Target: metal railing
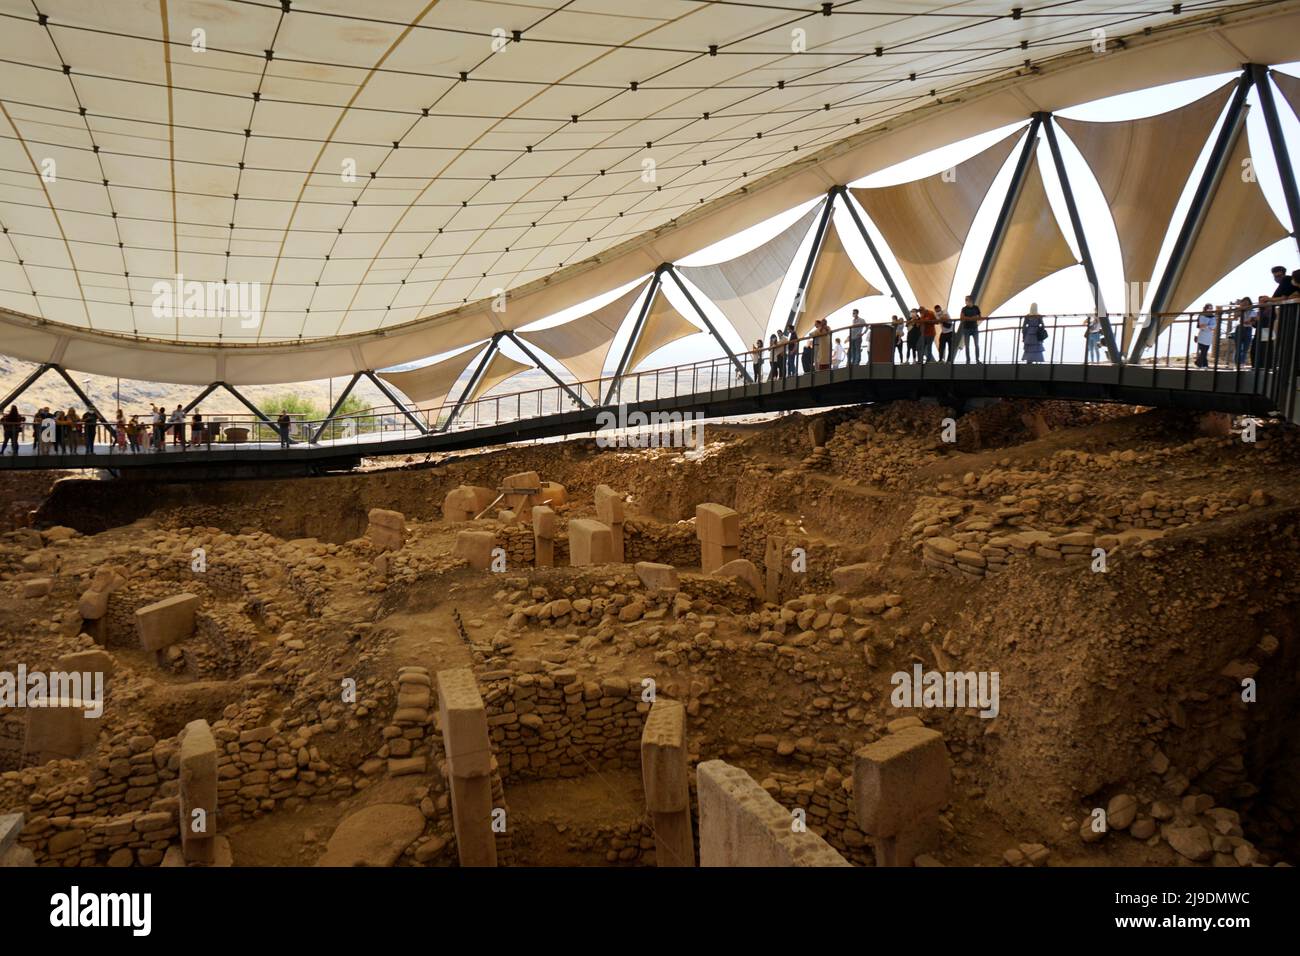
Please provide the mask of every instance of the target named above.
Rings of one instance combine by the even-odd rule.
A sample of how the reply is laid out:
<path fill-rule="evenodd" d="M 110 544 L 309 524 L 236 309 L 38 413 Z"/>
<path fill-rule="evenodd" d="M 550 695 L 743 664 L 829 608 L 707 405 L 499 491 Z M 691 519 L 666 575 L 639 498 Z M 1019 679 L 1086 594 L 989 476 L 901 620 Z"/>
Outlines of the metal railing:
<path fill-rule="evenodd" d="M 974 336 L 965 333 L 960 317 L 954 316 L 949 334 L 937 325 L 927 353 L 925 335 L 909 343 L 909 330 L 895 331 L 886 356 L 878 345 L 872 355 L 872 326 L 860 327 L 860 352 L 853 347 L 854 330 L 849 325 L 829 330 L 827 342 L 809 364 L 804 352 L 807 335 L 800 338 L 794 355 L 783 353 L 784 365 L 774 373 L 771 344 L 738 355 L 744 372 L 727 356 L 576 383 L 571 388 L 586 400 L 585 410 L 576 403 L 567 388 L 557 385 L 487 396 L 465 403 L 445 402 L 436 409 L 414 411 L 419 428 L 396 405 L 383 405 L 328 419 L 293 419 L 282 437 L 280 427 L 246 413 L 203 415 L 201 424 L 189 419 L 179 429 L 171 421 L 162 429 L 145 420 L 118 439 L 109 422 L 99 422 L 94 450 L 102 454 L 142 455 L 233 448 L 257 451 L 314 447 L 365 447 L 395 440 L 466 431 L 625 404 L 659 403 L 743 387 L 764 390 L 811 387 L 824 380 L 805 376 L 829 371 L 833 380 L 852 365 L 865 366 L 869 377 L 1017 379 L 1035 367 L 1066 366 L 1107 368 L 1181 370 L 1185 387 L 1193 387 L 1194 376 L 1218 372 L 1234 372 L 1233 390 L 1269 396 L 1283 414 L 1294 419 L 1298 410 L 1295 393 L 1300 300 L 1265 307 L 1253 328 L 1236 310 L 1220 310 L 1210 327 L 1197 312 L 1160 316 L 1161 328 L 1144 358 L 1124 366 L 1110 363 L 1100 331 L 1089 332 L 1089 315 L 1059 314 L 1040 316 L 1047 338 L 1040 341 L 1021 315 L 982 318 Z M 38 441 L 29 420 L 19 434 L 20 454 L 44 454 L 69 465 L 91 451 L 75 424 L 50 443 Z M 1122 333 L 1116 316 L 1115 336 Z"/>

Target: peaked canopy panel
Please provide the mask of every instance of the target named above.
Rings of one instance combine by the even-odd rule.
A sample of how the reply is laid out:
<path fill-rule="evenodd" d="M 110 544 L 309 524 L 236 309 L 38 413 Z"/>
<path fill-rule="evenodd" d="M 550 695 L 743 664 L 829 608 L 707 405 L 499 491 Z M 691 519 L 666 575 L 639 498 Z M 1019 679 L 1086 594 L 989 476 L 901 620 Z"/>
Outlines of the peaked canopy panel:
<path fill-rule="evenodd" d="M 798 334 L 803 336 L 815 322 L 853 301 L 882 293 L 868 282 L 856 268 L 845 248 L 833 222 L 825 236 L 804 295 L 803 306 L 799 312 L 796 327 Z"/>
<path fill-rule="evenodd" d="M 435 410 L 443 405 L 451 389 L 469 365 L 470 361 L 480 353 L 480 349 L 474 346 L 438 362 L 407 371 L 379 372 L 379 377 L 406 395 L 415 405 L 423 410 Z"/>
<path fill-rule="evenodd" d="M 765 335 L 777 296 L 798 250 L 814 220 L 824 208 L 824 201 L 815 205 L 784 230 L 753 250 L 727 261 L 703 266 L 677 266 L 677 271 L 703 291 L 721 310 L 746 344 Z"/>
<path fill-rule="evenodd" d="M 467 403 L 475 401 L 497 385 L 514 376 L 533 367 L 527 364 L 518 362 L 496 349 L 484 373 L 469 394 L 465 399 Z"/>
<path fill-rule="evenodd" d="M 1029 164 L 1024 183 L 1016 202 L 1004 236 L 981 294 L 981 306 L 989 316 L 1020 292 L 1047 276 L 1077 263 L 1052 211 L 1035 153 Z"/>
<path fill-rule="evenodd" d="M 699 328 L 682 316 L 667 299 L 663 292 L 658 291 L 647 315 L 642 330 L 636 341 L 627 365 L 627 371 L 632 371 L 643 361 L 659 349 L 675 341 L 700 332 Z"/>
<path fill-rule="evenodd" d="M 1056 120 L 1085 158 L 1105 196 L 1119 237 L 1125 283 L 1149 281 L 1176 206 L 1194 166 L 1235 85 L 1233 81 L 1183 107 L 1149 117 L 1119 122 L 1091 122 L 1062 118 Z"/>
<path fill-rule="evenodd" d="M 994 180 L 1022 132 L 1012 134 L 947 171 L 932 176 L 887 187 L 850 189 L 885 238 L 920 305 L 950 304 L 954 279 L 961 253 L 975 217 Z"/>
<path fill-rule="evenodd" d="M 1298 118 L 1300 118 L 1300 78 L 1274 70 L 1269 72 L 1272 79 L 1287 101 Z"/>
<path fill-rule="evenodd" d="M 1179 311 L 1187 311 L 1199 305 L 1197 300 L 1210 286 L 1247 259 L 1288 235 L 1287 231 L 1274 214 L 1254 176 L 1242 174 L 1250 165 L 1249 140 L 1244 121 L 1209 205 L 1190 253 L 1169 300 Z M 1169 321 L 1162 320 L 1162 329 Z"/>
<path fill-rule="evenodd" d="M 552 356 L 573 374 L 589 397 L 599 401 L 599 384 L 612 342 L 634 304 L 645 290 L 647 282 L 642 282 L 620 297 L 592 312 L 565 323 L 540 330 L 517 332 L 518 336 Z"/>

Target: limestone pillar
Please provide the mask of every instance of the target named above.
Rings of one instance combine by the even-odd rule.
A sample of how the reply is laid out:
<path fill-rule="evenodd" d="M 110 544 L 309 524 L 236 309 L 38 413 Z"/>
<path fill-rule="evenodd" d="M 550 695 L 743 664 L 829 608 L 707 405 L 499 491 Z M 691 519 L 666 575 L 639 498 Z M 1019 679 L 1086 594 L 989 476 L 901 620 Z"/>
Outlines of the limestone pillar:
<path fill-rule="evenodd" d="M 848 866 L 852 865 L 815 833 L 797 824 L 795 815 L 779 804 L 745 771 L 718 759 L 697 764 L 696 771 L 700 834 L 700 865 L 704 867 L 773 867 Z"/>
<path fill-rule="evenodd" d="M 711 573 L 729 562 L 740 558 L 740 533 L 738 512 L 728 507 L 713 503 L 699 504 L 696 509 L 696 526 L 697 538 L 701 544 L 701 568 L 704 573 Z"/>
<path fill-rule="evenodd" d="M 437 680 L 441 729 L 450 785 L 453 819 L 460 865 L 467 867 L 495 867 L 497 863 L 495 840 L 492 828 L 491 748 L 489 739 L 486 710 L 472 671 L 468 667 L 438 671 Z"/>
<path fill-rule="evenodd" d="M 218 750 L 207 720 L 200 719 L 188 723 L 180 736 L 179 773 L 179 823 L 182 851 L 186 863 L 212 864 L 216 861 L 215 846 L 218 795 L 217 778 Z"/>
<path fill-rule="evenodd" d="M 481 531 L 463 530 L 458 532 L 453 548 L 453 554 L 466 560 L 471 568 L 478 570 L 486 570 L 491 566 L 493 550 L 497 547 L 496 535 L 489 531 Z"/>
<path fill-rule="evenodd" d="M 854 756 L 854 796 L 859 827 L 872 838 L 877 866 L 910 866 L 916 857 L 935 849 L 939 839 L 938 814 L 948 800 L 950 781 L 949 762 L 941 733 L 918 724 L 902 728 L 858 750 Z"/>
<path fill-rule="evenodd" d="M 62 758 L 77 759 L 93 746 L 98 737 L 104 702 L 68 697 L 29 700 L 25 712 L 25 728 L 24 751 L 28 758 L 40 763 Z"/>
<path fill-rule="evenodd" d="M 366 536 L 378 551 L 400 550 L 404 546 L 406 530 L 404 515 L 400 512 L 376 508 L 368 511 L 368 522 Z"/>
<path fill-rule="evenodd" d="M 548 506 L 537 506 L 532 509 L 532 518 L 534 537 L 535 567 L 554 567 L 554 539 L 556 527 L 556 517 L 554 511 Z"/>
<path fill-rule="evenodd" d="M 659 698 L 653 703 L 644 725 L 641 741 L 642 774 L 647 806 L 653 820 L 657 866 L 662 867 L 689 867 L 695 865 L 694 844 L 690 808 L 687 750 L 685 730 L 686 720 L 685 707 L 678 701 Z"/>
<path fill-rule="evenodd" d="M 612 562 L 612 532 L 609 526 L 602 522 L 592 519 L 573 519 L 568 524 L 568 541 L 571 566 L 580 566 L 606 564 Z"/>
<path fill-rule="evenodd" d="M 602 483 L 595 488 L 595 501 L 598 520 L 611 528 L 611 560 L 615 563 L 624 563 L 624 498 Z"/>
<path fill-rule="evenodd" d="M 190 593 L 182 593 L 138 609 L 135 613 L 137 628 L 142 648 L 154 652 L 161 661 L 161 653 L 168 647 L 190 637 L 195 629 L 196 613 L 200 604 L 200 597 Z"/>
<path fill-rule="evenodd" d="M 782 573 L 784 569 L 785 553 L 785 539 L 780 536 L 769 535 L 766 540 L 764 564 L 765 570 L 765 599 L 771 603 L 780 603 L 780 586 Z"/>

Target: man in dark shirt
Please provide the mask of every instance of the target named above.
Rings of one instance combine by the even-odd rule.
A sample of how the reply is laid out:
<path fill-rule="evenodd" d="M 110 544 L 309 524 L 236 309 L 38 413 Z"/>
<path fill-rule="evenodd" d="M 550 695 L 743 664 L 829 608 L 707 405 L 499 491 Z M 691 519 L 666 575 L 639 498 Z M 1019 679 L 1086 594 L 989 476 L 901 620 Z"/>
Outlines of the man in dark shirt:
<path fill-rule="evenodd" d="M 290 417 L 286 411 L 283 410 L 277 419 L 277 423 L 280 440 L 280 447 L 286 449 L 290 447 L 290 427 L 291 421 Z"/>
<path fill-rule="evenodd" d="M 1291 277 L 1283 266 L 1275 266 L 1271 270 L 1274 280 L 1277 284 L 1272 296 L 1273 299 L 1284 298 L 1297 294 L 1297 289 Z"/>
<path fill-rule="evenodd" d="M 98 420 L 95 412 L 89 409 L 82 415 L 86 445 L 85 449 L 87 453 L 93 453 L 95 444 Z"/>
<path fill-rule="evenodd" d="M 977 364 L 981 361 L 979 344 L 979 320 L 981 316 L 981 312 L 972 295 L 965 296 L 965 304 L 961 310 L 961 329 L 965 345 L 965 360 L 968 365 L 971 360 L 970 355 L 972 342 L 975 347 L 975 360 Z"/>

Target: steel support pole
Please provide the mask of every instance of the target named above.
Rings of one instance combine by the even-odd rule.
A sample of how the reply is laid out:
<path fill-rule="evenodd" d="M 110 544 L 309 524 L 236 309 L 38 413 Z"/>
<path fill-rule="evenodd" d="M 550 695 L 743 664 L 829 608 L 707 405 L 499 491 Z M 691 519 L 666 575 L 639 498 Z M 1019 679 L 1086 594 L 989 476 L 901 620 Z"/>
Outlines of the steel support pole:
<path fill-rule="evenodd" d="M 51 364 L 46 363 L 40 365 L 32 372 L 12 391 L 0 403 L 0 412 L 5 411 L 7 407 L 13 403 L 46 372 L 52 368 Z"/>
<path fill-rule="evenodd" d="M 580 409 L 589 407 L 589 403 L 581 397 L 579 393 L 561 379 L 539 359 L 537 355 L 512 331 L 507 331 L 506 335 L 533 363 L 567 393 Z"/>
<path fill-rule="evenodd" d="M 833 187 L 826 195 L 822 212 L 816 225 L 812 244 L 796 290 L 794 301 L 784 327 L 787 331 L 796 327 L 798 314 L 803 310 L 805 293 L 814 266 L 831 220 L 836 191 Z"/>
<path fill-rule="evenodd" d="M 1102 328 L 1103 337 L 1109 358 L 1112 363 L 1119 364 L 1123 359 L 1115 339 L 1109 317 L 1105 308 L 1099 282 L 1073 191 L 1065 167 L 1051 114 L 1043 112 L 1040 116 L 1057 176 L 1064 198 L 1086 276 L 1094 295 L 1094 307 Z"/>
<path fill-rule="evenodd" d="M 752 380 L 751 375 L 745 367 L 744 362 L 737 357 L 700 306 L 672 265 L 668 263 L 666 270 L 711 334 L 720 345 L 741 374 L 744 381 L 748 383 Z"/>
<path fill-rule="evenodd" d="M 886 267 L 877 247 L 872 239 L 849 194 L 846 187 L 838 187 L 842 200 L 884 279 L 892 296 L 902 311 L 904 318 L 909 314 L 909 307 L 900 292 L 892 276 Z"/>
<path fill-rule="evenodd" d="M 449 430 L 455 419 L 462 410 L 467 398 L 472 392 L 485 371 L 489 361 L 498 348 L 499 340 L 504 333 L 498 331 L 492 337 L 459 398 L 449 414 L 446 422 L 441 430 L 445 432 Z"/>
<path fill-rule="evenodd" d="M 116 430 L 113 424 L 109 423 L 100 411 L 66 371 L 59 365 L 51 366 L 69 386 L 83 404 L 91 411 L 95 413 L 98 423 L 103 425 L 112 437 L 116 439 Z"/>
<path fill-rule="evenodd" d="M 979 305 L 994 263 L 1003 243 L 1010 220 L 1023 188 L 1026 176 L 1036 148 L 1038 130 L 1041 123 L 1040 114 L 1035 114 L 1031 119 L 1020 154 L 981 263 L 972 287 L 972 298 Z"/>
<path fill-rule="evenodd" d="M 1250 67 L 1255 87 L 1258 93 L 1281 182 L 1291 224 L 1291 237 L 1300 249 L 1300 192 L 1283 132 L 1272 88 L 1269 71 L 1266 66 L 1254 64 Z"/>
<path fill-rule="evenodd" d="M 1159 317 L 1166 309 L 1203 223 L 1205 215 L 1225 171 L 1225 164 L 1238 136 L 1244 134 L 1247 95 L 1252 84 L 1251 70 L 1247 66 L 1243 71 L 1227 110 L 1204 170 L 1192 198 L 1190 206 L 1171 251 L 1151 304 L 1147 323 L 1139 332 L 1129 356 L 1130 362 L 1139 360 L 1158 328 Z"/>
<path fill-rule="evenodd" d="M 401 412 L 417 429 L 422 434 L 428 434 L 428 430 L 419 419 L 396 394 L 372 369 L 360 373 L 369 380 L 392 404 L 398 408 Z"/>
<path fill-rule="evenodd" d="M 620 386 L 633 350 L 642 332 L 648 312 L 661 283 L 661 277 L 665 267 L 662 265 L 655 270 L 647 287 L 647 291 L 614 374 L 603 404 L 607 406 L 611 403 L 615 392 Z"/>
<path fill-rule="evenodd" d="M 259 421 L 275 429 L 276 424 L 254 404 L 246 398 L 237 389 L 224 382 L 222 382 L 217 384 L 226 390 L 250 411 Z"/>
<path fill-rule="evenodd" d="M 189 413 L 214 391 L 219 387 L 220 383 L 211 383 L 195 398 L 186 405 L 183 410 L 185 413 Z"/>
<path fill-rule="evenodd" d="M 342 391 L 327 414 L 318 427 L 309 438 L 309 444 L 317 444 L 326 427 L 332 422 L 346 400 L 361 377 L 362 372 L 354 372 L 347 385 Z"/>

